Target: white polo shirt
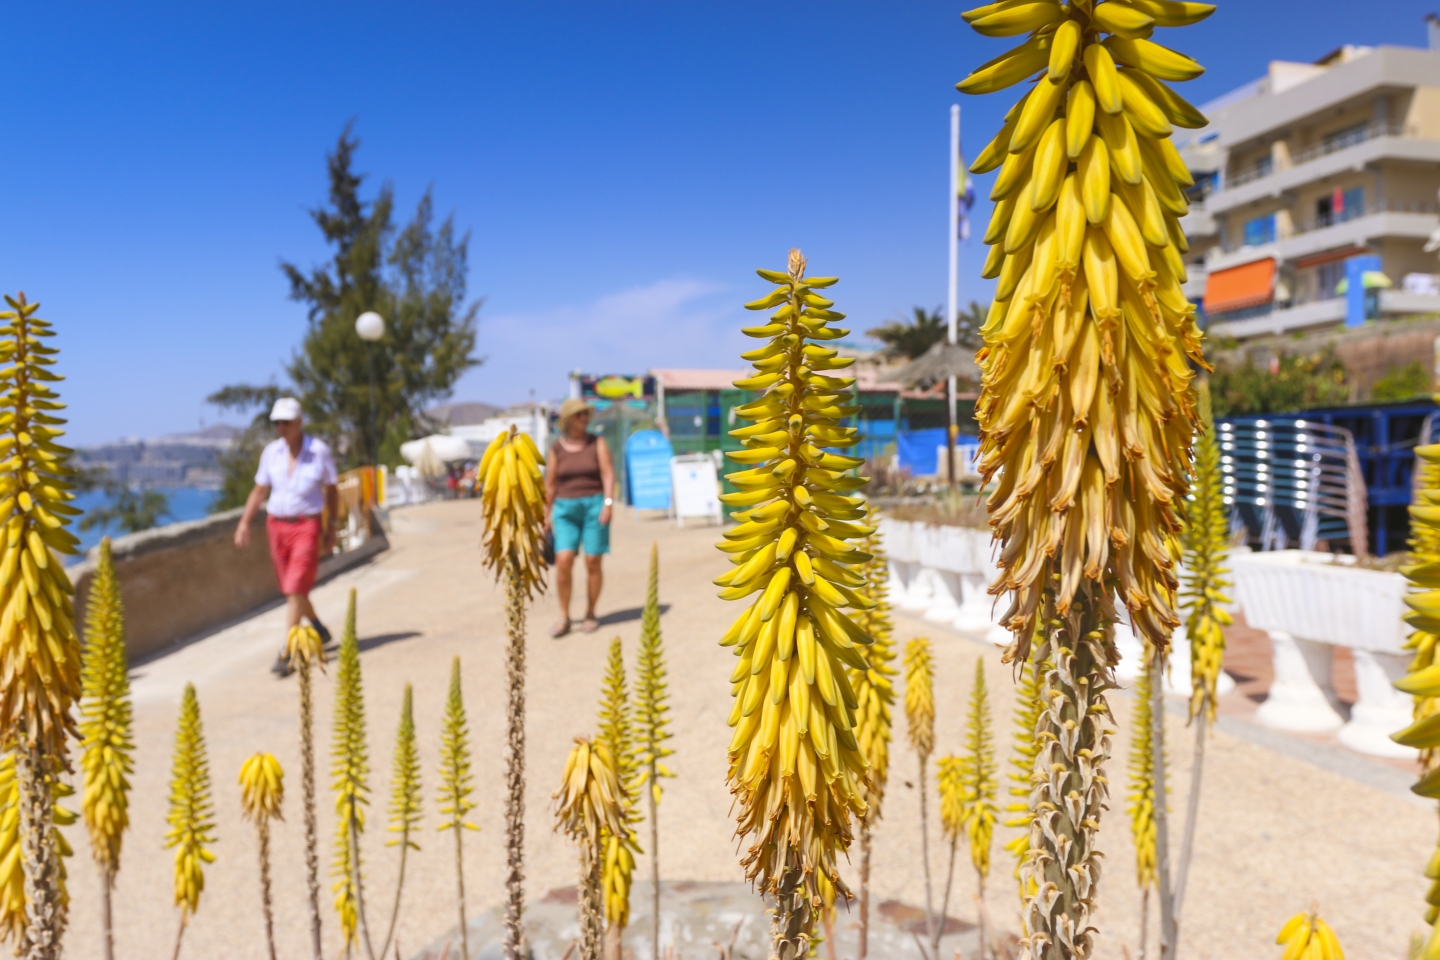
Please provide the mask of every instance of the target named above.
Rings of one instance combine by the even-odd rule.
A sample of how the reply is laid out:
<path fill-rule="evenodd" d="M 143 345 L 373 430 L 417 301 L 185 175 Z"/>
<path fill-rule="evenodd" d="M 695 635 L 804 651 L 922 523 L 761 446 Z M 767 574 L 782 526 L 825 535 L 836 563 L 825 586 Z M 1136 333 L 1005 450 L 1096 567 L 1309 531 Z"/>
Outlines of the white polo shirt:
<path fill-rule="evenodd" d="M 267 514 L 278 517 L 317 516 L 323 512 L 323 487 L 337 484 L 337 475 L 330 449 L 324 441 L 305 435 L 302 439 L 302 448 L 291 471 L 290 466 L 289 444 L 281 437 L 266 445 L 262 452 L 255 480 L 257 485 L 268 486 L 271 491 L 267 504 Z"/>

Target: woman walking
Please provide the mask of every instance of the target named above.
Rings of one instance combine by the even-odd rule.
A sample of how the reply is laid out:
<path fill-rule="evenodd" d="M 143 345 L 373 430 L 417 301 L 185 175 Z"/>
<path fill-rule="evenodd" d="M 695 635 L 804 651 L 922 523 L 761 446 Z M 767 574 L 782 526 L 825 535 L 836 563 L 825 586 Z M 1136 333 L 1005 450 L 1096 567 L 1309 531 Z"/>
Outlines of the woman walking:
<path fill-rule="evenodd" d="M 598 628 L 595 611 L 602 585 L 602 556 L 609 552 L 609 527 L 613 506 L 614 473 L 609 451 L 604 439 L 587 433 L 593 408 L 579 398 L 565 400 L 559 412 L 559 434 L 547 455 L 546 487 L 549 522 L 553 531 L 555 554 L 555 583 L 562 617 L 551 630 L 552 637 L 562 637 L 571 630 L 570 608 L 576 552 L 583 548 L 587 578 L 586 589 L 586 613 L 580 629 L 589 634 Z"/>

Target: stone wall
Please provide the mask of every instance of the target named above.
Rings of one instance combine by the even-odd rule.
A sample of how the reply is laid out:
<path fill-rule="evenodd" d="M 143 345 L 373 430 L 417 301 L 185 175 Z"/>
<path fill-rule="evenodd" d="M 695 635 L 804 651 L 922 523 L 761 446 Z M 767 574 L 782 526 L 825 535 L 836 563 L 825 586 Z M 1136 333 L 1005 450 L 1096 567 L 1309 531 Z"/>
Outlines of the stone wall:
<path fill-rule="evenodd" d="M 238 508 L 195 521 L 179 523 L 112 539 L 112 550 L 126 615 L 126 646 L 132 661 L 231 621 L 281 597 L 269 556 L 263 511 L 253 521 L 250 545 L 243 550 L 236 547 L 232 538 L 242 510 Z M 356 551 L 326 558 L 320 566 L 321 580 L 360 563 L 389 546 L 379 529 Z M 96 561 L 93 555 L 67 570 L 76 588 L 77 625 L 83 634 L 84 611 Z"/>

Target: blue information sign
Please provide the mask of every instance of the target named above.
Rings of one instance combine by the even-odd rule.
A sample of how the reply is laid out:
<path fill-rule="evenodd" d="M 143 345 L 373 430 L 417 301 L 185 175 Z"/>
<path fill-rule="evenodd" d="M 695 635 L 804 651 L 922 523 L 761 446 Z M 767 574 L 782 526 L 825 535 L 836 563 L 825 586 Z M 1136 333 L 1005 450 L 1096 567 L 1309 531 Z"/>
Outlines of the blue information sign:
<path fill-rule="evenodd" d="M 657 430 L 641 430 L 631 435 L 626 442 L 627 501 L 636 508 L 668 510 L 671 502 L 671 486 L 670 463 L 673 452 L 669 440 Z"/>

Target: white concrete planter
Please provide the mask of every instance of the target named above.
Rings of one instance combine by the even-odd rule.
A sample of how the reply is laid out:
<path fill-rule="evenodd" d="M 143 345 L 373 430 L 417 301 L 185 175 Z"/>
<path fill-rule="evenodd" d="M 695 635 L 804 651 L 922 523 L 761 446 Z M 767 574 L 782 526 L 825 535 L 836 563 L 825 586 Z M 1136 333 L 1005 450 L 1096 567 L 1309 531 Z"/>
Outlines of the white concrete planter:
<path fill-rule="evenodd" d="M 995 624 L 995 599 L 986 592 L 997 571 L 991 559 L 992 542 L 989 531 L 946 525 L 931 525 L 883 518 L 882 532 L 889 561 L 891 603 L 898 608 L 917 612 L 931 622 L 945 623 L 967 633 L 982 634 L 994 642 L 1009 642 L 1009 632 Z"/>
<path fill-rule="evenodd" d="M 1166 664 L 1165 691 L 1168 695 L 1188 697 L 1192 694 L 1191 651 L 1187 632 L 1183 624 L 1173 633 Z M 1145 651 L 1144 642 L 1138 638 L 1128 623 L 1116 624 L 1115 639 L 1121 658 L 1115 676 L 1125 686 L 1134 685 L 1143 671 Z M 1233 692 L 1236 686 L 1235 681 L 1222 670 L 1217 681 L 1217 695 L 1222 696 Z"/>
<path fill-rule="evenodd" d="M 1416 751 L 1391 742 L 1388 735 L 1411 723 L 1411 698 L 1390 686 L 1390 681 L 1402 674 L 1409 659 L 1402 646 L 1410 628 L 1400 618 L 1405 611 L 1406 580 L 1397 573 L 1358 569 L 1329 555 L 1291 550 L 1239 555 L 1232 558 L 1236 597 L 1250 626 L 1267 631 L 1272 642 L 1275 677 L 1266 702 L 1257 710 L 1257 720 L 1275 728 L 1307 732 L 1326 732 L 1338 729 L 1341 742 L 1360 752 L 1396 758 L 1413 758 Z M 1330 668 L 1333 646 L 1350 647 L 1355 661 L 1358 698 L 1347 723 L 1337 710 Z"/>

